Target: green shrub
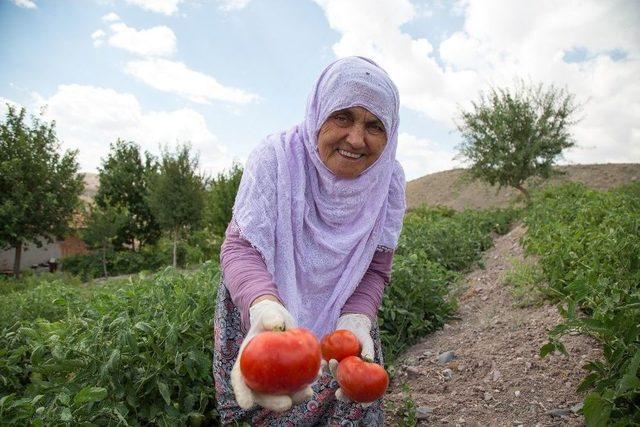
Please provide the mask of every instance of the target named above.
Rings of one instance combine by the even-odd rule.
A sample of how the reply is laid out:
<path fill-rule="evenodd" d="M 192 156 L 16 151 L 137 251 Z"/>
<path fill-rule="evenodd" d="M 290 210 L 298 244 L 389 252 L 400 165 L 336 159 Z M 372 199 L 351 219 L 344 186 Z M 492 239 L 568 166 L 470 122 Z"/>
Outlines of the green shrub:
<path fill-rule="evenodd" d="M 560 310 L 566 320 L 551 333 L 551 341 L 540 350 L 543 355 L 555 349 L 564 350 L 559 337 L 574 329 L 596 337 L 602 345 L 604 361 L 590 361 L 586 366 L 590 373 L 581 386 L 581 390 L 594 389 L 585 401 L 584 413 L 588 425 L 604 425 L 610 423 L 633 424 L 640 423 L 640 382 L 638 376 L 640 361 L 640 196 L 640 182 L 611 192 L 590 190 L 579 184 L 570 184 L 546 189 L 535 196 L 532 209 L 525 218 L 528 229 L 524 242 L 527 250 L 539 256 L 542 270 L 549 287 L 561 300 Z M 581 310 L 589 316 L 578 315 L 577 310 Z"/>
<path fill-rule="evenodd" d="M 218 270 L 214 264 L 209 264 L 194 274 L 179 274 L 169 268 L 156 276 L 136 279 L 116 286 L 94 287 L 85 304 L 58 321 L 39 320 L 35 322 L 22 321 L 4 330 L 0 342 L 4 365 L 0 362 L 0 416 L 6 424 L 48 425 L 62 423 L 103 425 L 124 424 L 183 425 L 191 423 L 215 423 L 217 419 L 211 370 L 212 350 L 211 337 Z"/>

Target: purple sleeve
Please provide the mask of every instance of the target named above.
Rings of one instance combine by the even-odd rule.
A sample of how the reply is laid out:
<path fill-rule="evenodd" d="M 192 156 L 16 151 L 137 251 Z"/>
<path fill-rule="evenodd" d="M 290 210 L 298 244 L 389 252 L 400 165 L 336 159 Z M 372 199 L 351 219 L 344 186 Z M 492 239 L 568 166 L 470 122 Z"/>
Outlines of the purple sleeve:
<path fill-rule="evenodd" d="M 391 251 L 376 251 L 369 267 L 354 292 L 346 302 L 342 309 L 341 314 L 352 313 L 359 313 L 367 315 L 374 322 L 376 321 L 377 313 L 381 303 L 385 285 L 390 282 L 391 267 L 394 253 Z"/>
<path fill-rule="evenodd" d="M 279 299 L 277 288 L 258 250 L 252 247 L 250 243 L 241 237 L 238 230 L 234 227 L 231 222 L 225 233 L 225 239 L 221 247 L 220 257 L 221 267 L 224 279 L 224 283 L 230 294 L 232 301 L 241 313 L 241 320 L 243 329 L 248 331 L 249 323 L 249 309 L 252 302 L 258 297 L 264 295 L 272 295 Z"/>

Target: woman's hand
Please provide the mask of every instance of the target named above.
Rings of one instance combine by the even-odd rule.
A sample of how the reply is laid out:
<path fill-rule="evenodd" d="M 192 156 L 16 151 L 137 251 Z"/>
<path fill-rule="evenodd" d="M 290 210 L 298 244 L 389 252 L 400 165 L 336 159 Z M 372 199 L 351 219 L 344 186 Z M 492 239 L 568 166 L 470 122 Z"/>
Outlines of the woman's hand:
<path fill-rule="evenodd" d="M 370 334 L 372 324 L 370 318 L 363 314 L 350 313 L 342 315 L 338 320 L 336 329 L 345 329 L 350 331 L 356 336 L 360 343 L 361 347 L 361 352 L 360 356 L 367 361 L 373 361 L 374 357 L 374 344 Z M 332 358 L 329 362 L 329 369 L 334 378 L 336 378 L 336 372 L 339 362 Z M 352 402 L 347 396 L 343 394 L 341 388 L 338 388 L 335 394 L 337 399 L 346 402 Z M 363 406 L 369 406 L 366 402 Z"/>
<path fill-rule="evenodd" d="M 256 404 L 270 410 L 280 412 L 288 410 L 294 404 L 309 399 L 313 394 L 312 388 L 308 386 L 291 395 L 272 395 L 255 392 L 247 386 L 240 368 L 240 357 L 248 342 L 257 334 L 279 328 L 286 330 L 296 327 L 294 319 L 284 306 L 279 303 L 275 297 L 260 297 L 253 302 L 250 308 L 250 328 L 241 345 L 235 362 L 231 372 L 231 382 L 238 405 L 243 409 L 249 409 Z"/>

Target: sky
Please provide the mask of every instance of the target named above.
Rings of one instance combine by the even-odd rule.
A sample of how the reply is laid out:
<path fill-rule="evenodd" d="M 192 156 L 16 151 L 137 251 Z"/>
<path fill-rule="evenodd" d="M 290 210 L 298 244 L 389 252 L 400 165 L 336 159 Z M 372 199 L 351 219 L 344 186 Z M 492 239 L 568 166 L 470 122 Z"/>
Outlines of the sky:
<path fill-rule="evenodd" d="M 307 97 L 320 72 L 334 59 L 352 55 L 369 56 L 386 70 L 399 88 L 401 102 L 398 155 L 408 180 L 439 171 L 465 166 L 456 156 L 461 137 L 455 125 L 458 115 L 492 87 L 513 88 L 519 80 L 568 90 L 581 106 L 572 132 L 577 145 L 566 152 L 561 164 L 640 163 L 640 0 L 541 0 L 533 1 L 495 0 L 427 1 L 391 0 L 0 0 L 0 112 L 4 118 L 7 103 L 23 107 L 47 121 L 54 120 L 62 149 L 78 149 L 80 171 L 96 172 L 115 139 L 133 140 L 153 155 L 187 142 L 198 155 L 202 172 L 212 176 L 229 168 L 234 160 L 243 164 L 251 150 L 269 134 L 289 128 L 303 120 Z"/>

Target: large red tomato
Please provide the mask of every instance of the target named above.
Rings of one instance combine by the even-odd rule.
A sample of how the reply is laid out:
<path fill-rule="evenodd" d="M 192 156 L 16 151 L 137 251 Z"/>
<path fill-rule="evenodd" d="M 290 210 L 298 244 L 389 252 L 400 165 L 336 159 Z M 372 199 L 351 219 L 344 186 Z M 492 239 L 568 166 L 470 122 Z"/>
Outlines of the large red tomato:
<path fill-rule="evenodd" d="M 389 381 L 388 375 L 384 368 L 379 364 L 367 362 L 355 356 L 351 356 L 344 359 L 339 363 L 336 374 L 336 378 L 344 394 L 352 400 L 358 402 L 372 402 L 383 396 L 387 388 Z"/>
<path fill-rule="evenodd" d="M 321 352 L 319 342 L 309 330 L 302 328 L 296 328 L 285 331 L 269 331 L 260 333 L 253 338 L 243 350 L 240 360 L 240 369 L 248 386 L 255 391 L 270 394 L 289 394 L 297 391 L 314 381 L 319 371 L 321 359 Z"/>
<path fill-rule="evenodd" d="M 324 359 L 328 361 L 332 359 L 336 359 L 339 362 L 346 357 L 351 356 L 356 356 L 360 354 L 360 344 L 356 336 L 349 330 L 340 329 L 324 336 L 321 341 L 321 350 Z"/>

